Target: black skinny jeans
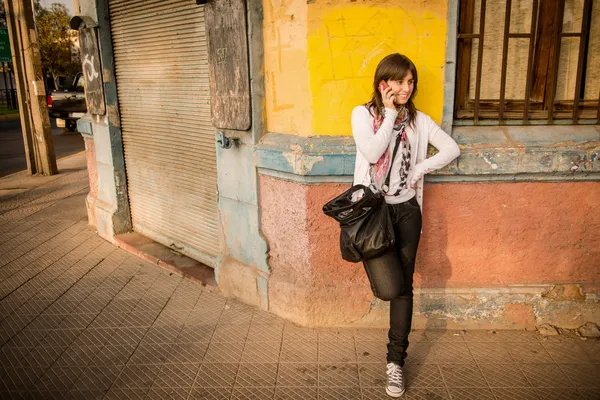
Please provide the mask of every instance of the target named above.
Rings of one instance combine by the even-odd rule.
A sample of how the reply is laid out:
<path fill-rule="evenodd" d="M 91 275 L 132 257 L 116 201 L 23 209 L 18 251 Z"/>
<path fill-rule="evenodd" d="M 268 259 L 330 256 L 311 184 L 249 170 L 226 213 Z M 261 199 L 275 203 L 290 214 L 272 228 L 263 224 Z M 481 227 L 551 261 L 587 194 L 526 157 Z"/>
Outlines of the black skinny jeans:
<path fill-rule="evenodd" d="M 395 249 L 377 258 L 368 260 L 363 262 L 374 295 L 381 300 L 390 301 L 390 327 L 388 335 L 389 340 L 387 358 L 387 362 L 396 362 L 403 366 L 407 355 L 406 351 L 409 344 L 408 337 L 411 329 L 413 306 L 413 277 L 418 246 L 420 238 L 422 223 L 420 207 L 415 197 L 408 201 L 398 204 L 390 205 L 389 208 L 396 237 L 396 244 Z"/>

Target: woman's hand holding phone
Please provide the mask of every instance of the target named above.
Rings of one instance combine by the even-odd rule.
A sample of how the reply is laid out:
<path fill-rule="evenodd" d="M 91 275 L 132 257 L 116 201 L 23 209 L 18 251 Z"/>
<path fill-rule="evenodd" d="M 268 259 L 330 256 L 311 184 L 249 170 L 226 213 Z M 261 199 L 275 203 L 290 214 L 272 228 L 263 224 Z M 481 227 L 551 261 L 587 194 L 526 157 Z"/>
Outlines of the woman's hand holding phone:
<path fill-rule="evenodd" d="M 391 87 L 388 86 L 385 80 L 381 80 L 379 84 L 379 90 L 382 96 L 382 100 L 385 107 L 388 108 L 393 109 L 395 108 L 394 101 L 394 97 L 395 97 L 392 91 Z"/>

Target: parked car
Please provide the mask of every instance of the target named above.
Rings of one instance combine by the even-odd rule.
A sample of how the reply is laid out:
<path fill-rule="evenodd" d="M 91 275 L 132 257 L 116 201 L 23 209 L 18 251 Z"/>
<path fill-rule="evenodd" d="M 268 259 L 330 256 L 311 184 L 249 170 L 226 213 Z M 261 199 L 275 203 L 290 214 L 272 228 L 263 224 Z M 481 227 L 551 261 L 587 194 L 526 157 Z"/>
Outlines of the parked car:
<path fill-rule="evenodd" d="M 84 79 L 82 73 L 78 73 L 74 78 L 71 85 L 69 85 L 65 88 L 54 90 L 47 96 L 48 107 L 51 117 L 57 118 L 57 126 L 66 128 L 70 131 L 76 131 L 77 119 L 81 118 L 87 111 L 84 89 Z"/>

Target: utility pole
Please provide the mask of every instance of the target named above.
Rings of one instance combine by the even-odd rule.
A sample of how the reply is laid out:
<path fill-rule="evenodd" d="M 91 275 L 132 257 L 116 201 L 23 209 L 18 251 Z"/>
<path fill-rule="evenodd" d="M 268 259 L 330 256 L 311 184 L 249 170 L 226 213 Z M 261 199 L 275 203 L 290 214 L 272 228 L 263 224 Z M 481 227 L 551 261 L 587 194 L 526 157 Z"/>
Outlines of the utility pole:
<path fill-rule="evenodd" d="M 35 25 L 33 5 L 31 0 L 4 0 L 12 53 L 17 87 L 18 99 L 28 170 L 30 174 L 52 175 L 58 173 L 50 125 L 46 96 L 45 85 L 41 65 L 41 60 Z"/>

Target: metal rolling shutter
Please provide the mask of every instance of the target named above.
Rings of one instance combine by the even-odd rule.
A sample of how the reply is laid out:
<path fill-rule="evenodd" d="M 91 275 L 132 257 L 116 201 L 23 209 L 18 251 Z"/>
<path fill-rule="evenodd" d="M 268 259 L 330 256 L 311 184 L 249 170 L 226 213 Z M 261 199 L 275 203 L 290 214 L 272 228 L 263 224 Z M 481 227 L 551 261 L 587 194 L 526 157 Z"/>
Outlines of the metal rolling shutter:
<path fill-rule="evenodd" d="M 212 266 L 220 252 L 215 138 L 215 129 L 211 124 L 206 37 L 205 33 L 204 6 L 197 6 L 195 0 L 110 0 L 109 2 L 121 123 L 133 229 L 163 244 Z"/>

